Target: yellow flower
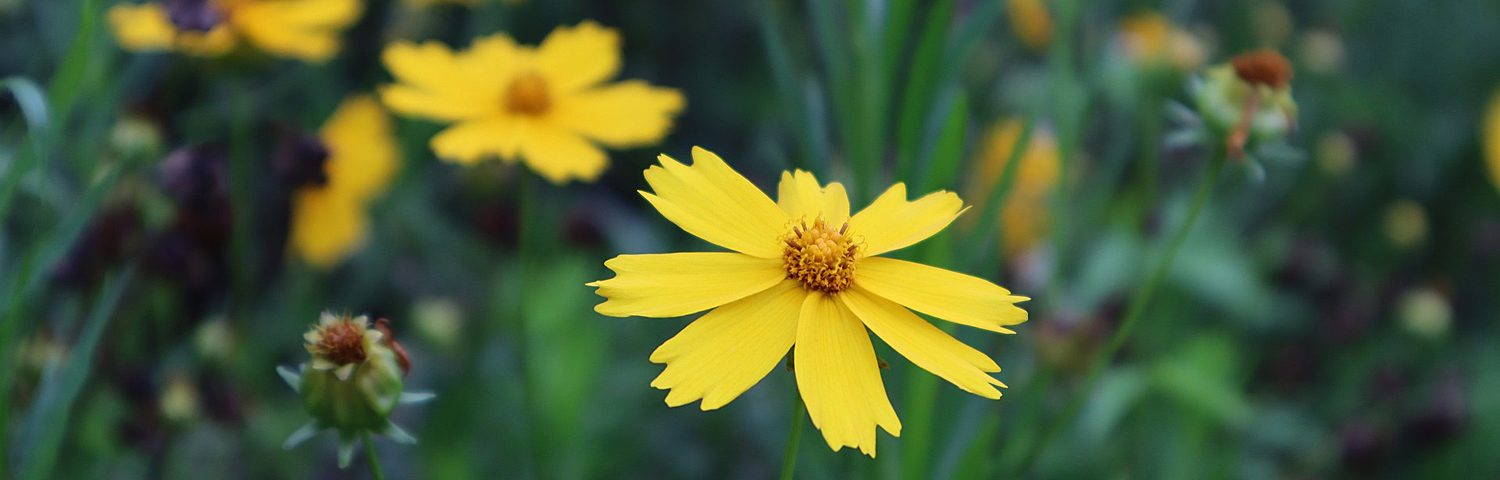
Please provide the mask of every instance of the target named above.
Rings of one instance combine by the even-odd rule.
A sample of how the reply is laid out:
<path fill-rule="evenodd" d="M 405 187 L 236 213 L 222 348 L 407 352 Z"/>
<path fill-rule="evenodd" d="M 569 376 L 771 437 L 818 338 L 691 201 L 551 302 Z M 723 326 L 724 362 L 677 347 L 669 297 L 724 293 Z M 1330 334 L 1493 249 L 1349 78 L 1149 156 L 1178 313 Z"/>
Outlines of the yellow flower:
<path fill-rule="evenodd" d="M 1060 170 L 1060 159 L 1056 140 L 1049 132 L 1038 129 L 1034 133 L 1025 150 L 1019 158 L 1012 187 L 1000 213 L 1003 227 L 1003 247 L 1007 256 L 1023 251 L 1033 246 L 1048 234 L 1052 220 L 1049 210 L 1049 201 L 1059 182 Z M 1018 120 L 1008 119 L 997 123 L 988 130 L 985 149 L 974 165 L 976 182 L 970 193 L 971 198 L 987 199 L 998 183 L 1008 160 L 1020 137 L 1022 126 Z"/>
<path fill-rule="evenodd" d="M 1497 94 L 1488 104 L 1482 132 L 1481 133 L 1485 155 L 1491 176 L 1491 180 L 1496 189 L 1500 189 L 1500 94 Z"/>
<path fill-rule="evenodd" d="M 1001 333 L 1027 319 L 1027 312 L 1013 304 L 1026 300 L 986 280 L 925 265 L 876 256 L 915 244 L 947 227 L 964 209 L 957 195 L 942 190 L 908 202 L 904 184 L 895 184 L 865 209 L 851 216 L 844 188 L 838 182 L 823 186 L 808 172 L 783 173 L 776 203 L 710 152 L 695 147 L 691 167 L 664 155 L 644 175 L 654 192 L 641 194 L 667 218 L 687 232 L 733 251 L 619 256 L 605 263 L 617 276 L 588 284 L 607 300 L 594 309 L 608 316 L 674 317 L 712 309 L 658 348 L 649 360 L 668 365 L 651 386 L 669 390 L 665 402 L 674 407 L 702 399 L 703 410 L 719 409 L 766 376 L 791 349 L 797 385 L 813 422 L 835 452 L 848 445 L 874 457 L 877 426 L 898 437 L 902 427 L 885 393 L 867 328 L 912 362 L 967 391 L 989 398 L 998 398 L 1003 384 L 987 373 L 1001 370 L 988 356 L 956 340 L 908 309 L 952 322 Z"/>
<path fill-rule="evenodd" d="M 1050 42 L 1053 26 L 1051 17 L 1043 0 L 1007 0 L 1007 10 L 1014 30 L 1018 38 L 1030 49 L 1039 50 L 1046 48 Z"/>
<path fill-rule="evenodd" d="M 1121 38 L 1126 55 L 1136 62 L 1149 65 L 1164 64 L 1169 65 L 1181 71 L 1194 71 L 1203 65 L 1206 56 L 1203 44 L 1191 33 L 1173 24 L 1164 16 L 1156 12 L 1143 12 L 1128 17 L 1120 21 Z"/>
<path fill-rule="evenodd" d="M 438 4 L 447 4 L 471 6 L 478 5 L 487 0 L 407 0 L 408 3 L 419 6 L 424 6 Z M 505 4 L 516 5 L 525 3 L 525 0 L 503 0 Z"/>
<path fill-rule="evenodd" d="M 133 51 L 152 51 L 175 50 L 194 55 L 215 56 L 227 53 L 242 41 L 271 54 L 316 62 L 327 61 L 339 50 L 341 31 L 357 19 L 363 8 L 360 0 L 167 0 L 135 5 L 118 5 L 111 8 L 108 17 L 121 48 Z"/>
<path fill-rule="evenodd" d="M 669 132 L 675 115 L 684 107 L 684 97 L 675 89 L 654 87 L 639 79 L 606 84 L 620 69 L 619 34 L 588 20 L 574 27 L 561 27 L 550 33 L 538 47 L 519 46 L 508 36 L 502 34 L 476 40 L 469 50 L 456 52 L 434 41 L 418 45 L 401 41 L 387 48 L 382 59 L 399 83 L 382 88 L 381 97 L 390 108 L 404 114 L 454 124 L 433 137 L 429 145 L 438 156 L 467 165 L 495 156 L 509 163 L 522 158 L 530 168 L 556 184 L 575 179 L 592 181 L 609 163 L 599 145 L 620 148 L 655 144 Z"/>
<path fill-rule="evenodd" d="M 294 192 L 290 244 L 292 251 L 317 268 L 330 268 L 345 258 L 362 244 L 367 234 L 367 204 L 387 187 L 398 165 L 398 151 L 391 133 L 390 119 L 378 103 L 370 96 L 355 96 L 345 100 L 321 129 L 319 136 L 329 153 L 323 168 L 327 181 L 320 185 L 305 185 Z"/>

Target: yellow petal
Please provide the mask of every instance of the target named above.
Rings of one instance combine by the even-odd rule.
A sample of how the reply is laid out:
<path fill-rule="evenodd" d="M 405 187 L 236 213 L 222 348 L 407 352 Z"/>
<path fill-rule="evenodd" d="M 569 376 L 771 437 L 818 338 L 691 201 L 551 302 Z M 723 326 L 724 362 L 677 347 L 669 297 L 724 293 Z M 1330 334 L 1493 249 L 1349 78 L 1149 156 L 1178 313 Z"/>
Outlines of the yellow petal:
<path fill-rule="evenodd" d="M 392 135 L 390 118 L 378 103 L 369 95 L 357 95 L 345 99 L 321 129 L 320 136 L 329 150 L 327 162 L 328 188 L 339 190 L 345 195 L 358 202 L 363 202 L 384 190 L 389 183 L 398 165 L 398 148 Z"/>
<path fill-rule="evenodd" d="M 859 261 L 854 284 L 869 293 L 918 311 L 951 322 L 1001 333 L 1015 333 L 1004 327 L 1025 322 L 1028 317 L 1027 312 L 1014 304 L 1029 298 L 1011 295 L 1009 291 L 983 279 L 943 269 L 906 261 L 872 256 Z"/>
<path fill-rule="evenodd" d="M 120 45 L 124 49 L 134 51 L 167 50 L 171 48 L 176 34 L 176 30 L 159 4 L 152 3 L 136 5 L 123 4 L 110 7 L 108 14 L 108 20 Z"/>
<path fill-rule="evenodd" d="M 1000 372 L 999 367 L 986 355 L 957 340 L 900 305 L 868 293 L 858 287 L 841 292 L 839 298 L 868 328 L 900 354 L 922 368 L 950 382 L 964 390 L 988 398 L 998 398 L 1002 395 L 994 386 L 1005 386 L 985 372 Z"/>
<path fill-rule="evenodd" d="M 576 26 L 555 28 L 536 49 L 535 67 L 559 93 L 571 92 L 591 86 L 612 78 L 620 68 L 620 37 L 614 29 L 606 28 L 592 21 L 584 21 Z"/>
<path fill-rule="evenodd" d="M 504 35 L 499 35 L 475 41 L 474 52 L 458 54 L 439 42 L 431 41 L 419 45 L 408 42 L 395 42 L 382 52 L 382 62 L 399 83 L 381 89 L 382 99 L 389 107 L 401 113 L 442 121 L 452 121 L 493 115 L 501 111 L 505 71 L 483 73 L 478 65 L 493 69 L 507 51 L 514 52 L 514 42 Z"/>
<path fill-rule="evenodd" d="M 335 266 L 363 244 L 366 234 L 366 220 L 362 205 L 327 188 L 315 189 L 299 190 L 294 196 L 289 246 L 292 252 L 305 260 L 316 268 L 325 269 Z"/>
<path fill-rule="evenodd" d="M 550 117 L 569 128 L 607 146 L 624 148 L 656 143 L 666 136 L 673 124 L 673 118 L 684 106 L 683 94 L 674 89 L 654 87 L 642 81 L 632 80 L 575 93 L 559 96 Z"/>
<path fill-rule="evenodd" d="M 834 182 L 825 187 L 821 187 L 813 174 L 799 169 L 794 172 L 783 172 L 778 189 L 778 204 L 794 221 L 801 219 L 809 222 L 820 216 L 829 224 L 836 228 L 849 219 L 849 207 L 848 198 L 844 188 L 840 183 Z"/>
<path fill-rule="evenodd" d="M 712 243 L 750 255 L 767 258 L 779 258 L 783 252 L 779 238 L 786 233 L 788 218 L 767 196 L 726 164 L 716 155 L 701 148 L 693 147 L 693 166 L 686 166 L 665 155 L 659 156 L 661 166 L 653 166 L 645 171 L 645 178 L 656 194 L 641 192 L 666 218 L 689 233 Z"/>
<path fill-rule="evenodd" d="M 597 294 L 608 299 L 594 308 L 601 314 L 620 317 L 626 316 L 671 317 L 686 315 L 722 305 L 762 291 L 783 280 L 786 276 L 779 261 L 726 252 L 696 252 L 688 253 L 633 255 L 620 255 L 604 263 L 617 277 L 588 284 L 598 287 Z"/>
<path fill-rule="evenodd" d="M 235 7 L 228 19 L 235 27 L 260 48 L 270 53 L 317 62 L 327 61 L 339 50 L 341 30 L 357 19 L 362 10 L 362 4 L 357 0 L 288 0 L 243 3 Z"/>
<path fill-rule="evenodd" d="M 486 158 L 497 157 L 507 160 L 514 160 L 519 152 L 523 132 L 527 129 L 526 124 L 510 117 L 493 117 L 484 119 L 467 121 L 456 124 L 440 132 L 431 139 L 430 146 L 435 154 L 441 158 L 467 165 L 472 165 Z"/>
<path fill-rule="evenodd" d="M 878 368 L 878 362 L 864 325 L 845 307 L 833 297 L 814 292 L 809 294 L 801 309 L 794 352 L 796 383 L 814 425 L 820 430 L 829 446 L 836 452 L 845 446 L 857 448 L 871 457 L 875 456 L 876 432 L 877 424 L 893 436 L 900 436 L 901 425 L 887 397 Z"/>
<path fill-rule="evenodd" d="M 528 122 L 519 137 L 519 147 L 522 160 L 534 171 L 555 184 L 561 184 L 574 179 L 590 182 L 596 179 L 604 170 L 608 163 L 608 158 L 604 151 L 579 135 L 555 125 L 541 122 Z"/>
<path fill-rule="evenodd" d="M 668 364 L 666 369 L 651 383 L 652 387 L 671 390 L 665 400 L 669 406 L 677 407 L 702 398 L 701 409 L 710 410 L 722 407 L 750 388 L 774 368 L 790 349 L 796 337 L 798 313 L 805 297 L 804 290 L 794 281 L 784 281 L 770 289 L 714 309 L 689 325 L 654 351 L 650 358 L 651 362 Z"/>
<path fill-rule="evenodd" d="M 862 254 L 872 256 L 909 246 L 935 234 L 952 222 L 963 210 L 962 202 L 957 195 L 950 192 L 940 191 L 929 194 L 917 200 L 907 202 L 905 184 L 897 183 L 875 200 L 872 204 L 853 216 L 849 221 L 851 234 L 863 237 L 865 248 Z"/>

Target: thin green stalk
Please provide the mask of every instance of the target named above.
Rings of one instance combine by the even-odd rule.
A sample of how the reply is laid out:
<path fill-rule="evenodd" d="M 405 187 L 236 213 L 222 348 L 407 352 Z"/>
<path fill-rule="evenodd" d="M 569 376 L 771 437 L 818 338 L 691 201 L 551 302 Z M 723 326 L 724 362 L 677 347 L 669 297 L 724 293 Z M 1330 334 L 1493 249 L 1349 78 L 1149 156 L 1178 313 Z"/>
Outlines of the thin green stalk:
<path fill-rule="evenodd" d="M 534 376 L 530 362 L 531 333 L 527 316 L 530 306 L 527 301 L 532 296 L 527 291 L 528 279 L 537 278 L 533 269 L 537 263 L 535 256 L 540 254 L 541 240 L 538 236 L 542 230 L 538 223 L 542 218 L 539 181 L 538 177 L 522 174 L 519 203 L 520 213 L 520 229 L 517 240 L 517 262 L 518 274 L 517 283 L 520 287 L 514 321 L 514 338 L 517 360 L 520 372 L 522 406 L 525 419 L 529 460 L 534 462 L 534 473 L 540 477 L 547 465 L 542 437 L 541 415 L 536 401 Z"/>
<path fill-rule="evenodd" d="M 1103 372 L 1139 324 L 1153 296 L 1210 198 L 1224 166 L 1225 158 L 1223 150 L 1219 147 L 1215 149 L 1215 153 L 1197 187 L 1187 217 L 1179 227 L 1140 290 L 1132 297 L 1129 309 L 1119 327 L 1112 335 L 1102 351 L 1098 353 L 1079 392 L 1066 406 L 1060 415 L 1048 424 L 1043 434 L 1024 457 L 1013 476 L 1019 477 L 1024 475 L 1063 429 L 1072 423 L 1090 392 L 1094 389 Z"/>
<path fill-rule="evenodd" d="M 378 456 L 374 446 L 373 436 L 368 432 L 364 432 L 363 437 L 367 460 L 372 478 L 376 480 L 385 480 L 385 476 L 379 462 Z"/>
<path fill-rule="evenodd" d="M 794 388 L 794 402 L 787 445 L 779 478 L 784 480 L 794 479 L 795 467 L 799 443 L 802 433 L 803 418 L 806 414 L 805 405 L 798 391 Z"/>

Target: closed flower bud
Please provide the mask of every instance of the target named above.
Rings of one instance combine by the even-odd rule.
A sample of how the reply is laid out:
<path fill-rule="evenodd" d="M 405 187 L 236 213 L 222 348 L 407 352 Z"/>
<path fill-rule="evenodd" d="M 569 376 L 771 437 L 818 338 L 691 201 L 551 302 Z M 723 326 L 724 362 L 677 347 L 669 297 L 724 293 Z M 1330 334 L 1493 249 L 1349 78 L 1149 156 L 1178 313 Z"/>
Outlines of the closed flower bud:
<path fill-rule="evenodd" d="M 324 429 L 336 429 L 340 438 L 340 467 L 348 466 L 354 447 L 354 439 L 367 434 L 381 434 L 403 443 L 411 443 L 416 440 L 390 422 L 388 417 L 398 404 L 424 401 L 431 398 L 430 394 L 403 393 L 404 355 L 385 329 L 372 325 L 365 316 L 354 317 L 338 316 L 324 312 L 318 324 L 304 335 L 305 348 L 313 357 L 296 372 L 284 368 L 278 369 L 283 378 L 298 392 L 313 421 L 288 437 L 285 447 L 290 448 Z"/>
<path fill-rule="evenodd" d="M 1228 64 L 1212 68 L 1205 73 L 1195 92 L 1197 107 L 1201 115 L 1216 133 L 1223 136 L 1226 148 L 1231 158 L 1242 158 L 1248 146 L 1279 142 L 1296 129 L 1297 106 L 1291 95 L 1290 83 L 1293 73 L 1290 63 L 1280 54 L 1269 49 L 1235 56 Z"/>

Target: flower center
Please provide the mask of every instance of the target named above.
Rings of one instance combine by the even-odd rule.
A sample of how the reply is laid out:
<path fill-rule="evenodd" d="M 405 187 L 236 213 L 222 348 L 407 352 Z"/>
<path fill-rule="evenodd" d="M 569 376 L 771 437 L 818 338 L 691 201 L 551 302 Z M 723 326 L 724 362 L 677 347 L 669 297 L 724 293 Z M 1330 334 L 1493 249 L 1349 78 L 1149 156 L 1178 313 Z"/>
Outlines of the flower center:
<path fill-rule="evenodd" d="M 363 362 L 366 358 L 366 354 L 364 338 L 365 330 L 349 319 L 344 319 L 330 325 L 321 328 L 321 338 L 315 347 L 319 355 L 338 365 Z"/>
<path fill-rule="evenodd" d="M 223 22 L 225 15 L 224 9 L 211 0 L 166 0 L 162 5 L 167 14 L 169 20 L 178 30 L 205 33 L 211 30 Z"/>
<path fill-rule="evenodd" d="M 848 222 L 835 230 L 820 217 L 809 226 L 804 220 L 792 228 L 785 238 L 786 248 L 783 255 L 784 267 L 789 278 L 800 281 L 806 289 L 829 293 L 836 293 L 847 289 L 853 281 L 856 264 L 855 260 L 859 246 L 847 234 Z"/>
<path fill-rule="evenodd" d="M 536 116 L 545 113 L 551 107 L 551 101 L 545 80 L 539 75 L 533 72 L 520 74 L 512 80 L 506 91 L 505 98 L 505 104 L 507 111 L 520 115 Z"/>
<path fill-rule="evenodd" d="M 1273 50 L 1266 49 L 1239 55 L 1231 59 L 1231 64 L 1237 76 L 1246 82 L 1252 84 L 1262 84 L 1278 90 L 1286 86 L 1293 76 L 1292 68 L 1288 60 L 1279 53 Z"/>

